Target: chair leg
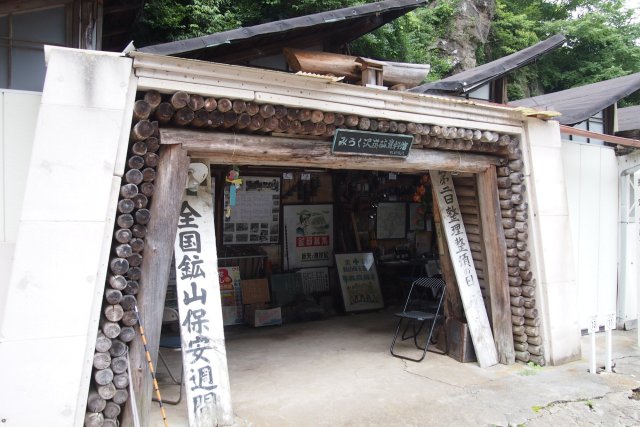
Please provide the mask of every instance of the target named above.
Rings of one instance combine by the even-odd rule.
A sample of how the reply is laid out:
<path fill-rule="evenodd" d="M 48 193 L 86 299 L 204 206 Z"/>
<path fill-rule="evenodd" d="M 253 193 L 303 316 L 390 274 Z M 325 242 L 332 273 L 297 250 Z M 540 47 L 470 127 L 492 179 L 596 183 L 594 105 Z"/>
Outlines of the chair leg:
<path fill-rule="evenodd" d="M 180 380 L 177 380 L 168 365 L 160 350 L 158 352 L 159 360 L 161 361 L 168 373 L 170 377 L 175 385 L 179 385 L 179 392 L 177 400 L 167 400 L 163 399 L 162 403 L 173 405 L 177 405 L 181 402 L 182 396 L 182 392 L 184 376 L 184 372 Z M 154 397 L 152 400 L 158 402 L 157 398 Z"/>

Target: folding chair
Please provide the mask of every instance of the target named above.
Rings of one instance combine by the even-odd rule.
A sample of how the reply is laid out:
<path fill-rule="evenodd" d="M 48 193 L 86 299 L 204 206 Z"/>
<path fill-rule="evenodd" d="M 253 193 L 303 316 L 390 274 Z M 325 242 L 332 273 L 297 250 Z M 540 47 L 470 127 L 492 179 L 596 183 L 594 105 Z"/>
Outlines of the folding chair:
<path fill-rule="evenodd" d="M 163 399 L 164 404 L 178 405 L 181 401 L 184 376 L 182 373 L 180 380 L 177 378 L 177 374 L 173 372 L 163 356 L 159 348 L 158 354 L 159 360 L 166 370 L 171 380 L 171 385 L 179 385 L 178 397 L 175 400 Z M 164 348 L 178 349 L 181 348 L 180 336 L 161 337 L 159 347 Z M 163 314 L 163 324 L 167 324 L 177 322 L 179 322 L 179 317 L 178 312 L 176 309 L 165 307 Z M 158 401 L 154 396 L 153 401 Z"/>
<path fill-rule="evenodd" d="M 435 328 L 436 323 L 443 317 L 440 313 L 445 292 L 445 282 L 439 278 L 422 277 L 415 280 L 412 284 L 402 312 L 395 313 L 399 320 L 390 349 L 391 354 L 395 357 L 412 361 L 419 362 L 424 359 Z M 416 348 L 423 351 L 421 357 L 417 359 L 397 354 L 394 350 L 399 333 L 404 321 L 405 325 L 404 329 L 401 335 L 401 342 L 412 338 Z M 425 325 L 430 325 L 424 333 L 426 340 L 423 347 L 419 345 L 418 338 Z M 406 335 L 410 329 L 410 333 Z"/>

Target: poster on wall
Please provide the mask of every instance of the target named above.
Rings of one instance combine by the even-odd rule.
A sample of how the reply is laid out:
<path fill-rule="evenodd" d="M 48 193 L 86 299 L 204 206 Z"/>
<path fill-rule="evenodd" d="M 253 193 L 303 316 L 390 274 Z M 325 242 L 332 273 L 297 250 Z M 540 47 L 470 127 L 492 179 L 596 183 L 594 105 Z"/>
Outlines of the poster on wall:
<path fill-rule="evenodd" d="M 285 243 L 285 252 L 284 261 L 286 270 L 300 268 L 333 266 L 333 205 L 329 204 L 321 205 L 287 205 L 283 207 Z"/>
<path fill-rule="evenodd" d="M 336 266 L 338 273 L 345 309 L 348 312 L 383 308 L 384 304 L 375 265 L 373 253 L 369 252 L 363 253 L 355 253 L 335 254 Z"/>
<path fill-rule="evenodd" d="M 277 244 L 279 240 L 280 206 L 280 177 L 273 177 L 242 176 L 242 183 L 236 192 L 235 201 L 231 197 L 229 184 L 225 185 L 224 196 L 224 212 L 230 212 L 229 216 L 225 215 L 223 229 L 223 243 L 227 245 L 236 245 Z"/>
<path fill-rule="evenodd" d="M 229 267 L 218 267 L 218 275 L 220 288 L 223 319 L 223 323 L 225 326 L 245 323 L 243 322 L 243 309 L 240 282 L 240 270 L 239 266 L 233 266 Z"/>
<path fill-rule="evenodd" d="M 378 239 L 387 239 L 400 238 L 404 239 L 406 236 L 406 203 L 391 203 L 379 203 L 378 205 L 376 217 L 376 234 Z"/>

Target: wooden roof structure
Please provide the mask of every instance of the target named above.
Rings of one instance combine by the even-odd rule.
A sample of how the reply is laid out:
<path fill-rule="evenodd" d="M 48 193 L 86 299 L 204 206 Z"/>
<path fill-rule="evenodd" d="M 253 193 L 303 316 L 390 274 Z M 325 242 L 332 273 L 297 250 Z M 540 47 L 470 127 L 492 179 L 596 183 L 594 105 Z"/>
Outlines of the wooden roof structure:
<path fill-rule="evenodd" d="M 305 48 L 318 44 L 336 46 L 348 43 L 417 8 L 426 4 L 426 0 L 388 0 L 324 12 L 220 32 L 196 38 L 143 47 L 138 50 L 142 52 L 204 60 L 236 64 L 240 64 L 247 60 L 281 53 L 284 47 Z"/>
<path fill-rule="evenodd" d="M 551 110 L 559 112 L 563 115 L 556 118 L 560 123 L 566 125 L 572 125 L 582 122 L 602 110 L 613 105 L 618 101 L 640 90 L 640 72 L 630 75 L 547 94 L 511 102 L 510 105 L 534 108 L 541 110 Z"/>
<path fill-rule="evenodd" d="M 617 110 L 618 118 L 618 131 L 621 132 L 636 130 L 640 130 L 640 106 L 633 106 L 631 107 L 621 108 Z"/>
<path fill-rule="evenodd" d="M 509 55 L 479 66 L 462 72 L 438 81 L 427 83 L 408 90 L 411 92 L 438 94 L 464 95 L 484 85 L 533 62 L 539 58 L 561 46 L 565 42 L 565 38 L 563 34 L 558 34 L 529 47 Z"/>

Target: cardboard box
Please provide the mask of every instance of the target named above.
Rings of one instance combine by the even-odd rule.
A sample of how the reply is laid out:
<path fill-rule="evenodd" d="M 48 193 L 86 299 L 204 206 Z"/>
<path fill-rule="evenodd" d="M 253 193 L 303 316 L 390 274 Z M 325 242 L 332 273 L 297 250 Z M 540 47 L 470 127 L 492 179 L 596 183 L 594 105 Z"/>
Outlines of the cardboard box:
<path fill-rule="evenodd" d="M 268 279 L 263 278 L 261 279 L 243 279 L 240 281 L 240 285 L 242 292 L 242 300 L 243 304 L 259 304 L 269 302 L 270 300 Z"/>
<path fill-rule="evenodd" d="M 281 307 L 269 308 L 262 305 L 245 305 L 244 316 L 245 322 L 255 327 L 278 325 L 282 324 Z"/>

